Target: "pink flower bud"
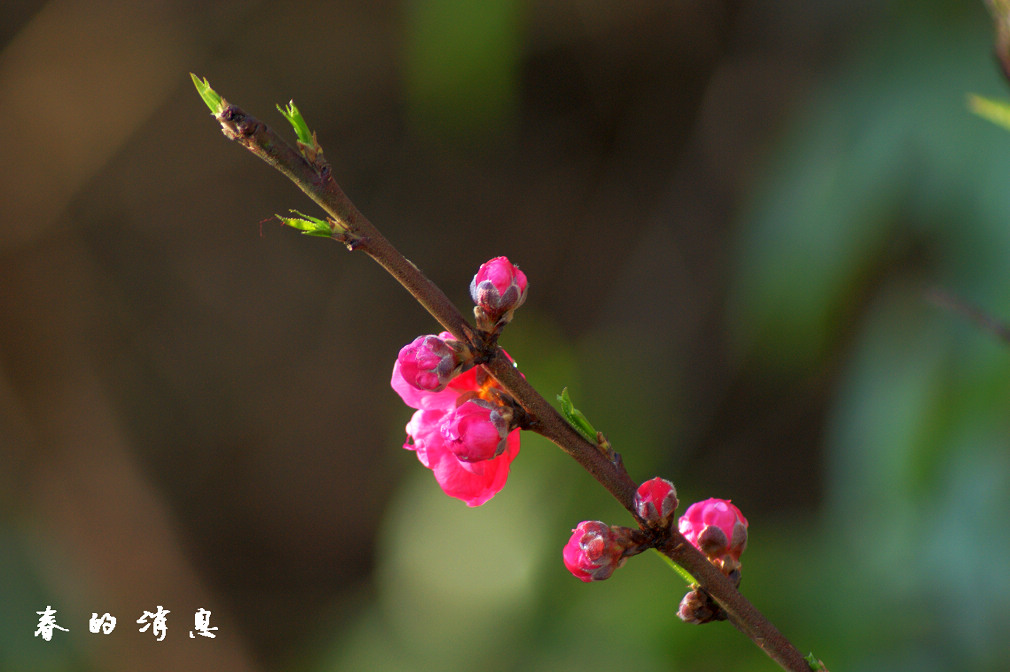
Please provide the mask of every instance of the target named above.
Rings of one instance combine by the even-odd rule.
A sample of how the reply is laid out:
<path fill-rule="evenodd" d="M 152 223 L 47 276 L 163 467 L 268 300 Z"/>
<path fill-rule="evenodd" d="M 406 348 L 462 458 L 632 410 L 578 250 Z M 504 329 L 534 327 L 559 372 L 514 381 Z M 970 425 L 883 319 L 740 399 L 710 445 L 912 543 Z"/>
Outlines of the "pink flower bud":
<path fill-rule="evenodd" d="M 644 521 L 653 527 L 662 528 L 668 527 L 674 512 L 678 505 L 676 489 L 670 481 L 657 477 L 641 484 L 636 491 L 634 498 L 634 504 L 637 515 Z"/>
<path fill-rule="evenodd" d="M 746 547 L 748 522 L 739 509 L 728 500 L 712 498 L 691 505 L 679 520 L 679 531 L 695 546 L 710 558 L 715 559 L 728 555 L 735 561 L 739 560 L 740 555 Z"/>
<path fill-rule="evenodd" d="M 623 564 L 625 546 L 610 527 L 599 521 L 583 521 L 574 530 L 563 551 L 563 561 L 568 570 L 577 578 L 585 582 L 605 580 L 610 577 L 616 568 Z"/>
<path fill-rule="evenodd" d="M 489 500 L 505 486 L 511 463 L 520 451 L 520 430 L 516 429 L 506 437 L 504 450 L 496 456 L 476 462 L 461 461 L 450 447 L 443 434 L 443 427 L 452 412 L 441 409 L 429 410 L 418 410 L 406 427 L 408 438 L 403 448 L 415 451 L 420 462 L 432 471 L 439 485 L 447 495 L 461 500 L 471 507 L 479 506 Z"/>
<path fill-rule="evenodd" d="M 460 461 L 473 462 L 492 459 L 505 449 L 505 440 L 509 432 L 509 422 L 511 414 L 508 410 L 489 401 L 475 398 L 466 401 L 449 413 L 442 425 L 441 431 L 448 447 Z"/>
<path fill-rule="evenodd" d="M 443 389 L 423 389 L 417 385 L 418 374 L 410 370 L 414 364 L 411 360 L 412 346 L 422 341 L 421 347 L 416 350 L 417 354 L 414 359 L 427 359 L 429 348 L 422 342 L 426 339 L 437 339 L 452 349 L 453 336 L 448 332 L 443 332 L 436 336 L 422 336 L 401 350 L 394 364 L 391 381 L 391 386 L 400 396 L 407 405 L 416 409 L 439 409 L 448 410 L 455 407 L 457 399 L 461 393 L 479 390 L 476 378 L 478 371 L 475 367 L 462 373 L 458 373 L 458 364 L 449 374 L 439 369 L 435 372 L 437 376 L 448 375 L 450 379 Z M 431 352 L 440 347 L 432 344 Z"/>
<path fill-rule="evenodd" d="M 510 263 L 506 257 L 502 256 L 490 260 L 481 265 L 470 285 L 470 293 L 476 307 L 495 320 L 509 314 L 525 301 L 528 284 L 525 274 L 516 266 Z"/>
<path fill-rule="evenodd" d="M 435 392 L 443 391 L 448 383 L 459 371 L 460 364 L 458 352 L 449 344 L 456 342 L 446 340 L 439 336 L 431 335 L 420 336 L 400 350 L 397 360 L 400 377 L 408 384 L 420 390 Z"/>

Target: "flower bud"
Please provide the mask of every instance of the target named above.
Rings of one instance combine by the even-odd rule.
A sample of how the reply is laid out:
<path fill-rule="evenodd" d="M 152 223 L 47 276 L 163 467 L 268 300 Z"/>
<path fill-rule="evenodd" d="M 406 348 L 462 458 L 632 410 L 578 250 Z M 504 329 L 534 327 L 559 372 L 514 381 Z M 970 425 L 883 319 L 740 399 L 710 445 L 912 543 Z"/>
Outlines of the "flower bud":
<path fill-rule="evenodd" d="M 420 390 L 438 392 L 444 389 L 450 380 L 458 374 L 461 364 L 458 351 L 449 344 L 457 343 L 434 335 L 418 336 L 413 342 L 401 348 L 397 358 L 400 374 L 407 383 Z"/>
<path fill-rule="evenodd" d="M 700 624 L 727 619 L 727 614 L 712 598 L 708 592 L 698 586 L 686 593 L 679 606 L 677 615 L 682 621 L 692 624 Z"/>
<path fill-rule="evenodd" d="M 511 320 L 512 312 L 525 301 L 528 285 L 526 275 L 516 266 L 510 263 L 506 257 L 502 256 L 490 260 L 481 265 L 470 285 L 470 294 L 476 306 L 474 311 L 479 323 L 486 320 L 492 325 L 498 322 L 506 323 Z"/>
<path fill-rule="evenodd" d="M 712 498 L 691 505 L 679 520 L 679 531 L 695 546 L 713 560 L 724 556 L 728 556 L 738 563 L 740 555 L 746 547 L 748 522 L 739 509 L 728 500 Z"/>
<path fill-rule="evenodd" d="M 511 411 L 484 399 L 474 398 L 464 402 L 457 407 L 446 417 L 441 428 L 441 432 L 447 446 L 458 459 L 465 462 L 473 462 L 492 459 L 502 452 L 506 446 L 505 440 L 510 430 Z"/>
<path fill-rule="evenodd" d="M 616 568 L 620 567 L 624 561 L 625 544 L 621 542 L 625 536 L 616 534 L 611 527 L 600 521 L 583 521 L 574 530 L 563 551 L 564 564 L 575 577 L 585 582 L 604 580 L 610 577 Z"/>
<path fill-rule="evenodd" d="M 656 477 L 641 484 L 634 495 L 634 505 L 637 515 L 650 526 L 656 528 L 665 528 L 669 526 L 672 516 L 678 505 L 678 501 L 675 487 L 670 481 Z"/>

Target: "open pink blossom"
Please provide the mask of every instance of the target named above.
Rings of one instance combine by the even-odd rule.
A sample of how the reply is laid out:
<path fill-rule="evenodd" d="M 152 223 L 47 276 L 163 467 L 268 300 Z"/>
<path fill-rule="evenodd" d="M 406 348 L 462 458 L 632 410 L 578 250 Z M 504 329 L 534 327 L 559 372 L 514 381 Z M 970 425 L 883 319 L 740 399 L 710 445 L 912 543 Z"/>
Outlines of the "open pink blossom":
<path fill-rule="evenodd" d="M 748 522 L 739 509 L 728 500 L 712 498 L 691 505 L 679 519 L 679 531 L 695 546 L 710 558 L 717 558 L 727 555 L 737 561 L 746 547 Z"/>
<path fill-rule="evenodd" d="M 453 409 L 442 423 L 441 432 L 449 448 L 461 461 L 470 462 L 492 459 L 505 449 L 505 440 L 508 433 L 511 414 L 492 402 L 480 399 L 470 399 Z"/>
<path fill-rule="evenodd" d="M 572 535 L 563 550 L 563 560 L 566 567 L 575 577 L 585 582 L 605 580 L 610 577 L 616 569 L 624 563 L 623 555 L 625 548 L 609 526 L 600 521 L 583 521 L 572 531 Z"/>
<path fill-rule="evenodd" d="M 433 471 L 436 480 L 446 494 L 474 506 L 485 503 L 504 487 L 512 461 L 518 454 L 520 446 L 519 429 L 510 430 L 512 416 L 508 409 L 486 398 L 500 399 L 498 395 L 489 394 L 489 389 L 498 385 L 478 366 L 454 376 L 442 389 L 420 389 L 411 373 L 410 350 L 405 357 L 399 357 L 393 367 L 391 385 L 407 405 L 417 410 L 406 427 L 407 439 L 404 448 L 415 451 L 420 462 Z M 437 337 L 443 340 L 453 339 L 447 331 Z"/>
<path fill-rule="evenodd" d="M 466 461 L 459 459 L 444 436 L 443 428 L 452 412 L 441 410 L 417 410 L 407 426 L 408 439 L 403 448 L 415 451 L 420 462 L 432 471 L 439 485 L 447 495 L 461 500 L 471 507 L 478 506 L 489 500 L 503 488 L 507 479 L 512 460 L 518 455 L 520 447 L 519 430 L 514 430 L 506 436 L 504 449 L 497 457 L 476 461 Z"/>

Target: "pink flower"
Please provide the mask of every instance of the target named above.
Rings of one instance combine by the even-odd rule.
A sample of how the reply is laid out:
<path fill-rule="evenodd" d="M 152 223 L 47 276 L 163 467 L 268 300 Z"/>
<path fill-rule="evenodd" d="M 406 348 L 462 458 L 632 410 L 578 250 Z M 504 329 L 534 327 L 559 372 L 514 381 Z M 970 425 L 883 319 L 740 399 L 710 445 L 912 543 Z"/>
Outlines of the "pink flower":
<path fill-rule="evenodd" d="M 420 336 L 400 350 L 394 370 L 394 382 L 397 375 L 405 383 L 421 391 L 439 392 L 443 390 L 451 379 L 457 375 L 462 364 L 457 351 L 451 345 L 456 343 L 447 331 L 438 336 L 432 335 Z"/>
<path fill-rule="evenodd" d="M 478 506 L 489 500 L 503 488 L 507 479 L 511 463 L 518 454 L 520 447 L 519 429 L 514 430 L 506 437 L 504 451 L 494 458 L 475 461 L 460 460 L 444 436 L 443 428 L 452 411 L 436 410 L 417 410 L 407 426 L 408 439 L 403 448 L 415 451 L 420 462 L 434 473 L 435 479 L 446 494 L 463 501 L 470 507 Z"/>
<path fill-rule="evenodd" d="M 748 522 L 739 509 L 728 500 L 711 498 L 691 505 L 679 520 L 679 531 L 696 547 L 712 559 L 727 555 L 738 562 L 740 555 L 746 547 Z"/>
<path fill-rule="evenodd" d="M 473 506 L 484 504 L 504 487 L 512 462 L 518 454 L 520 446 L 519 429 L 510 430 L 511 414 L 507 408 L 482 397 L 495 383 L 478 366 L 455 376 L 440 390 L 421 390 L 404 374 L 408 367 L 398 358 L 393 368 L 391 384 L 407 405 L 417 410 L 406 427 L 408 438 L 403 448 L 415 451 L 420 462 L 433 471 L 436 480 L 446 494 Z M 438 338 L 449 340 L 451 335 L 444 331 Z"/>
<path fill-rule="evenodd" d="M 458 459 L 465 462 L 474 462 L 491 459 L 506 449 L 505 441 L 509 431 L 509 423 L 512 413 L 506 413 L 504 408 L 491 402 L 480 399 L 470 399 L 458 406 L 445 417 L 441 426 L 441 432 L 449 448 Z"/>
<path fill-rule="evenodd" d="M 625 547 L 620 541 L 610 527 L 599 521 L 583 521 L 572 531 L 572 535 L 563 550 L 563 560 L 566 567 L 575 577 L 585 582 L 604 580 L 610 577 L 615 570 L 623 564 Z"/>
<path fill-rule="evenodd" d="M 496 320 L 505 315 L 509 315 L 525 301 L 528 285 L 526 275 L 516 266 L 510 263 L 506 257 L 502 256 L 490 260 L 481 265 L 470 285 L 470 294 L 475 304 L 486 314 Z"/>
<path fill-rule="evenodd" d="M 654 527 L 665 528 L 669 526 L 672 516 L 678 505 L 676 489 L 670 481 L 657 477 L 641 484 L 636 491 L 634 498 L 634 504 L 637 515 L 644 521 Z"/>

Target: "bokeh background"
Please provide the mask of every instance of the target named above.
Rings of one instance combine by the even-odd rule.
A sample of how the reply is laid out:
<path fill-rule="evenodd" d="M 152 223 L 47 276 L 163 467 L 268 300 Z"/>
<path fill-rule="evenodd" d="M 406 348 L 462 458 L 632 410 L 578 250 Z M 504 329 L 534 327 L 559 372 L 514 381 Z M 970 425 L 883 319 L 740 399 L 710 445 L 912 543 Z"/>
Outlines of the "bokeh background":
<path fill-rule="evenodd" d="M 409 411 L 387 386 L 396 350 L 436 324 L 368 258 L 280 227 L 271 215 L 293 209 L 320 214 L 292 184 L 222 136 L 190 83 L 189 71 L 206 77 L 224 97 L 281 129 L 274 105 L 294 98 L 320 139 L 337 179 L 363 212 L 466 311 L 468 283 L 480 262 L 503 253 L 521 266 L 532 281 L 529 298 L 502 339 L 529 379 L 551 399 L 563 388 L 623 455 L 634 479 L 663 475 L 677 482 L 684 503 L 711 496 L 733 498 L 752 522 L 742 590 L 786 635 L 839 671 L 1005 671 L 1010 650 L 1010 346 L 926 297 L 939 286 L 1010 320 L 1010 134 L 968 113 L 965 94 L 1010 95 L 991 57 L 992 29 L 983 3 L 945 0 L 399 1 L 221 1 L 14 0 L 0 4 L 0 666 L 17 671 L 220 670 L 770 670 L 776 667 L 728 624 L 686 627 L 674 617 L 684 586 L 652 553 L 635 559 L 604 584 L 583 585 L 564 571 L 559 550 L 583 518 L 628 524 L 626 513 L 566 456 L 537 437 L 526 436 L 507 488 L 478 510 L 449 499 L 401 442 Z M 171 611 L 163 643 L 134 622 L 159 605 Z M 46 643 L 32 634 L 47 604 L 65 628 Z M 189 638 L 194 611 L 209 608 L 218 638 Z M 87 632 L 92 611 L 120 619 L 110 636 Z"/>

